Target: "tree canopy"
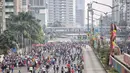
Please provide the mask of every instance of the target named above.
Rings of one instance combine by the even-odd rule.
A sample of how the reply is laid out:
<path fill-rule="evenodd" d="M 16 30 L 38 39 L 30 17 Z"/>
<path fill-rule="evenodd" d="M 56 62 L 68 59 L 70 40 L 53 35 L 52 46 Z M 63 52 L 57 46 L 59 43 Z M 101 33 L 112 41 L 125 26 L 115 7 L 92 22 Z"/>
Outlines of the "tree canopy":
<path fill-rule="evenodd" d="M 23 38 L 26 38 L 32 41 L 34 42 L 32 43 L 42 43 L 43 41 L 44 34 L 42 28 L 39 24 L 40 20 L 37 19 L 30 14 L 31 13 L 26 12 L 22 12 L 17 15 L 14 14 L 10 15 L 11 16 L 7 19 L 6 23 L 7 22 L 6 24 L 7 28 L 1 35 L 0 33 L 0 42 L 1 40 L 0 44 L 0 48 L 7 48 L 6 46 L 8 46 L 8 48 L 12 48 L 10 47 L 12 46 L 11 43 L 13 41 L 19 43 L 21 42 L 19 40 L 21 39 L 16 39 L 18 35 L 22 37 L 21 35 L 23 35 Z M 7 45 L 5 46 L 3 47 L 2 45 Z"/>

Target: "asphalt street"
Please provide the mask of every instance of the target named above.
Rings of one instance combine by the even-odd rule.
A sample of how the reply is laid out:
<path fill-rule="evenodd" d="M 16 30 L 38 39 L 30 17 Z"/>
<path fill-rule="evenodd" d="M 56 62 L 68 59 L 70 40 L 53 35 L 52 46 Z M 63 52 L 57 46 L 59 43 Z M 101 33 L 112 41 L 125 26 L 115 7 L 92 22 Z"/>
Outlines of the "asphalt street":
<path fill-rule="evenodd" d="M 83 47 L 84 64 L 84 68 L 85 68 L 83 72 L 84 73 L 106 73 L 104 69 L 96 57 L 91 47 L 87 45 L 84 49 Z M 22 73 L 31 73 L 29 72 L 28 72 L 26 67 L 21 67 L 23 68 L 15 68 L 14 73 L 18 73 L 19 69 L 21 72 Z M 49 73 L 54 73 L 53 67 L 52 65 L 49 69 Z M 61 65 L 59 67 L 59 72 L 57 73 L 61 73 L 61 67 L 64 66 L 65 66 L 65 65 L 61 63 Z M 44 52 L 46 57 L 50 55 L 46 52 Z M 39 69 L 35 72 L 38 73 Z M 58 62 L 55 64 L 58 65 Z M 77 62 L 76 60 L 75 63 Z"/>

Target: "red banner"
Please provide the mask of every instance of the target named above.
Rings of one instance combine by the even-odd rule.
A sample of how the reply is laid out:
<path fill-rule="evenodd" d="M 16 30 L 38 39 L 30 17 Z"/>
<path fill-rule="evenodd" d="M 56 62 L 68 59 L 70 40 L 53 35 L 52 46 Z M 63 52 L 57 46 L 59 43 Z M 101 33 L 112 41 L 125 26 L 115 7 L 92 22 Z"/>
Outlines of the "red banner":
<path fill-rule="evenodd" d="M 46 46 L 43 44 L 32 44 L 32 46 L 38 47 L 39 46 Z"/>

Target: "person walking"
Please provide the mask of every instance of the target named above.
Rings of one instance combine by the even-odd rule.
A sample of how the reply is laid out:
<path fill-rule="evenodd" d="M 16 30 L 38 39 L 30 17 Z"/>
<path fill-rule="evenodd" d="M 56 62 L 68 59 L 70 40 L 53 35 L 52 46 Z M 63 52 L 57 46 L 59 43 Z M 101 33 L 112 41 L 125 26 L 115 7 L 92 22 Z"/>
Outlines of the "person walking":
<path fill-rule="evenodd" d="M 14 69 L 14 65 L 11 65 L 11 67 L 12 73 L 13 73 Z"/>
<path fill-rule="evenodd" d="M 61 59 L 59 57 L 59 66 L 61 63 Z"/>
<path fill-rule="evenodd" d="M 58 64 L 56 68 L 57 72 L 58 73 L 59 72 L 59 68 Z"/>
<path fill-rule="evenodd" d="M 68 73 L 68 69 L 69 68 L 65 67 L 65 73 Z"/>
<path fill-rule="evenodd" d="M 62 73 L 64 73 L 64 69 L 62 65 L 61 72 Z"/>
<path fill-rule="evenodd" d="M 50 67 L 48 63 L 47 62 L 46 68 L 46 72 L 48 73 L 48 71 L 49 67 Z"/>
<path fill-rule="evenodd" d="M 72 73 L 74 73 L 74 69 L 72 67 L 71 72 Z"/>
<path fill-rule="evenodd" d="M 42 73 L 46 73 L 46 70 L 44 66 L 42 68 Z"/>
<path fill-rule="evenodd" d="M 30 65 L 29 70 L 30 72 L 33 73 L 33 67 L 31 66 Z"/>
<path fill-rule="evenodd" d="M 53 68 L 54 72 L 55 73 L 56 68 L 54 64 Z"/>
<path fill-rule="evenodd" d="M 20 69 L 18 73 L 21 73 Z"/>
<path fill-rule="evenodd" d="M 8 73 L 10 73 L 10 69 L 9 66 L 7 66 L 6 71 Z"/>

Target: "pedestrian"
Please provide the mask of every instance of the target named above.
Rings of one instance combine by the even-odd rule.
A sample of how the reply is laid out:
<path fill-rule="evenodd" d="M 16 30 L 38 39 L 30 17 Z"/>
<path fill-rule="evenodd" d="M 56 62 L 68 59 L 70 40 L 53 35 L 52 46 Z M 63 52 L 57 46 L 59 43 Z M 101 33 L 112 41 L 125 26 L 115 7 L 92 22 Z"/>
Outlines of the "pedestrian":
<path fill-rule="evenodd" d="M 59 66 L 61 63 L 61 59 L 59 57 Z"/>
<path fill-rule="evenodd" d="M 20 69 L 18 73 L 21 73 Z"/>
<path fill-rule="evenodd" d="M 59 72 L 59 68 L 58 64 L 56 68 L 57 72 L 58 73 Z"/>
<path fill-rule="evenodd" d="M 42 73 L 46 73 L 46 70 L 44 66 L 43 65 L 42 72 Z"/>
<path fill-rule="evenodd" d="M 6 72 L 9 73 L 10 73 L 9 65 L 8 67 L 7 65 Z"/>
<path fill-rule="evenodd" d="M 46 65 L 46 69 L 47 71 L 46 72 L 48 73 L 49 65 L 49 64 Z"/>
<path fill-rule="evenodd" d="M 31 73 L 33 72 L 33 67 L 31 66 L 30 65 L 29 69 Z"/>
<path fill-rule="evenodd" d="M 68 73 L 68 69 L 69 68 L 65 67 L 65 73 Z"/>
<path fill-rule="evenodd" d="M 13 73 L 14 69 L 14 65 L 11 65 L 11 67 L 12 73 Z"/>
<path fill-rule="evenodd" d="M 56 68 L 54 64 L 53 68 L 54 72 L 55 73 Z"/>
<path fill-rule="evenodd" d="M 61 72 L 62 73 L 64 73 L 64 69 L 62 65 Z"/>
<path fill-rule="evenodd" d="M 74 69 L 72 67 L 71 72 L 72 73 L 74 73 Z"/>
<path fill-rule="evenodd" d="M 4 73 L 5 68 L 3 64 L 1 68 L 2 69 L 2 73 Z"/>

